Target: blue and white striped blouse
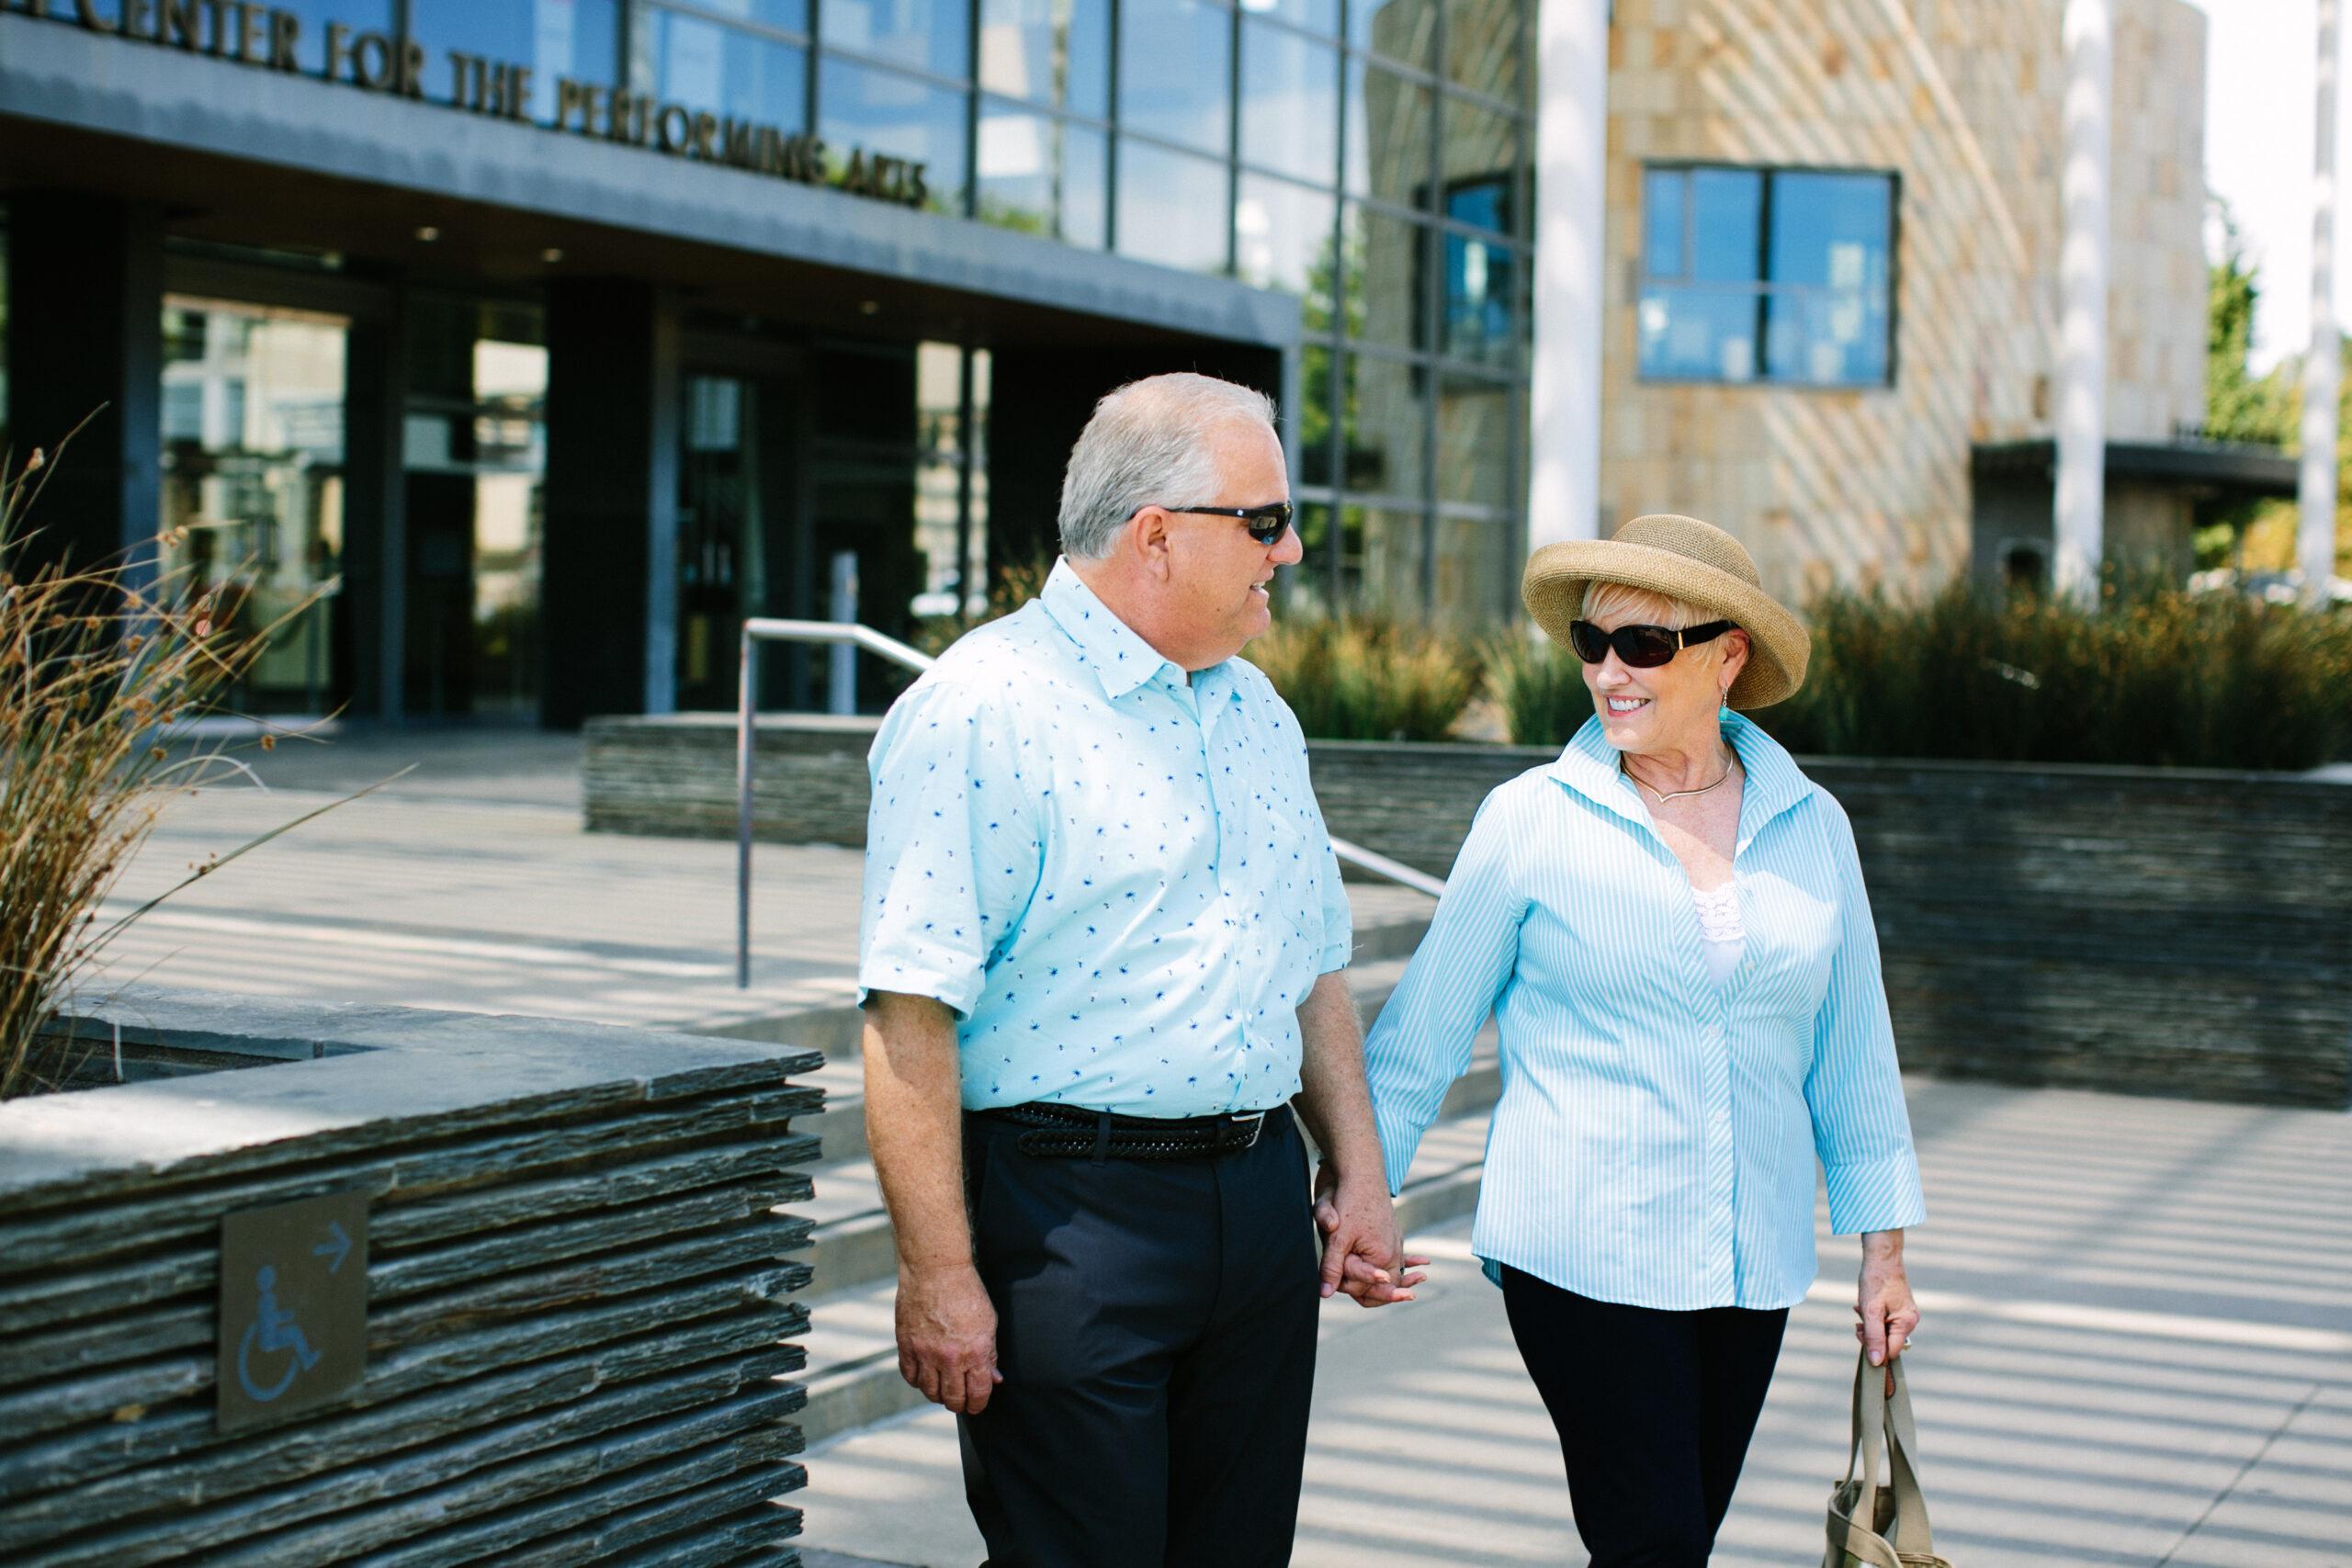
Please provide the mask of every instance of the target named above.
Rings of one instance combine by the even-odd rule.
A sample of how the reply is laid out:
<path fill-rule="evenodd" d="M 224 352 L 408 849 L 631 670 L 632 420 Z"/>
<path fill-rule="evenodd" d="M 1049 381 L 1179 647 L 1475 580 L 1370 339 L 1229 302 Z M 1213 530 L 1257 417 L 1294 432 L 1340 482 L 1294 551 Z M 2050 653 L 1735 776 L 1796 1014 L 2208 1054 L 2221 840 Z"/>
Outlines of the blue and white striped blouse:
<path fill-rule="evenodd" d="M 1843 811 L 1762 729 L 1726 711 L 1722 725 L 1746 772 L 1733 868 L 1747 939 L 1741 961 L 1720 987 L 1708 976 L 1687 873 L 1657 831 L 1594 718 L 1555 761 L 1501 785 L 1487 798 L 1461 851 L 1431 927 L 1367 1041 L 1367 1070 L 1392 1192 L 1397 1190 L 1450 1083 L 1469 1066 L 1474 1038 L 1491 1010 L 1500 1032 L 1501 1095 L 1492 1118 L 1472 1247 L 1495 1275 L 1502 1264 L 1597 1300 L 1669 1310 L 1792 1307 L 1815 1279 L 1815 1163 L 1825 1168 L 1831 1221 L 1840 1234 L 1914 1225 L 1925 1213 L 1871 921 L 1851 829 Z"/>

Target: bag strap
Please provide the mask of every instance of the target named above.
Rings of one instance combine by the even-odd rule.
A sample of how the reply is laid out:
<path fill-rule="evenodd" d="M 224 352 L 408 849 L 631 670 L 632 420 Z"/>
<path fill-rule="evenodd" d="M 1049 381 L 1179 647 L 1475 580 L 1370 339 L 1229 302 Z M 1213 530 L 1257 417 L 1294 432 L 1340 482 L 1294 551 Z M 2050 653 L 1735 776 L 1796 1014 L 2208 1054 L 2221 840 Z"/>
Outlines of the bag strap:
<path fill-rule="evenodd" d="M 1899 1357 L 1883 1368 L 1871 1366 L 1866 1350 L 1859 1355 L 1852 1401 L 1853 1444 L 1845 1480 L 1851 1482 L 1860 1469 L 1861 1484 L 1855 1500 L 1855 1517 L 1866 1523 L 1875 1518 L 1881 1455 L 1891 1459 L 1887 1487 L 1894 1504 L 1894 1545 L 1899 1553 L 1932 1554 L 1928 1515 L 1912 1456 L 1917 1448 L 1916 1427 Z"/>

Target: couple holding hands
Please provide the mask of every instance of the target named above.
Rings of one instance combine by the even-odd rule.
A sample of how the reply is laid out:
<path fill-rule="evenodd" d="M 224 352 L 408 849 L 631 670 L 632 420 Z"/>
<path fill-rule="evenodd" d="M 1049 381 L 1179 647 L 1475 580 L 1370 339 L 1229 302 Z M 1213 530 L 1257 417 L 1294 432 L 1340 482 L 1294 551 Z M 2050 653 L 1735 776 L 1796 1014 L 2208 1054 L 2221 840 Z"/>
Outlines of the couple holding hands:
<path fill-rule="evenodd" d="M 1925 1212 L 1869 909 L 1846 816 L 1742 710 L 1781 701 L 1803 681 L 1809 641 L 1728 534 L 1686 517 L 1638 517 L 1611 539 L 1548 546 L 1528 563 L 1523 595 L 1538 625 L 1579 657 L 1595 711 L 1556 760 L 1496 788 L 1477 814 L 1426 937 L 1367 1040 L 1347 989 L 1351 916 L 1293 714 L 1240 650 L 1270 625 L 1270 580 L 1301 556 L 1272 404 L 1253 390 L 1193 374 L 1136 381 L 1104 397 L 1072 451 L 1059 508 L 1062 556 L 1037 601 L 963 637 L 895 705 L 876 740 L 860 962 L 869 1141 L 897 1234 L 900 1371 L 958 1416 L 967 1496 L 995 1568 L 1283 1564 L 1290 1558 L 1306 1449 L 1319 1300 L 1342 1292 L 1368 1308 L 1410 1301 L 1427 1260 L 1406 1253 L 1391 1201 L 1487 1016 L 1498 1021 L 1501 1071 L 1472 1242 L 1560 1437 L 1576 1522 L 1596 1568 L 1693 1568 L 1707 1562 L 1770 1383 L 1788 1314 L 1815 1280 L 1815 1165 L 1824 1168 L 1834 1229 L 1863 1236 L 1856 1330 L 1874 1363 L 1900 1354 L 1919 1318 L 1903 1271 L 1903 1235 Z"/>

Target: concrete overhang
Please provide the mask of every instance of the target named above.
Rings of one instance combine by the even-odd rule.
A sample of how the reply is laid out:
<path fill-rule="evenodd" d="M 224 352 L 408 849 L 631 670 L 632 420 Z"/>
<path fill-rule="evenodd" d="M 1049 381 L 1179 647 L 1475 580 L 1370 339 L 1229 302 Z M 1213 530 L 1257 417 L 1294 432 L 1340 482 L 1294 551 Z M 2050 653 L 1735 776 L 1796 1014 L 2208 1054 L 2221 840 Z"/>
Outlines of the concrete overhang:
<path fill-rule="evenodd" d="M 2109 441 L 2106 446 L 2106 473 L 2109 479 L 2170 487 L 2200 488 L 2248 497 L 2293 497 L 2298 491 L 2298 459 L 2272 446 L 2179 439 L 2172 442 Z M 2055 441 L 2039 439 L 1974 446 L 1972 451 L 1972 468 L 1978 476 L 2026 476 L 2046 479 L 2055 472 Z"/>
<path fill-rule="evenodd" d="M 565 276 L 624 276 L 677 284 L 700 304 L 884 335 L 1082 343 L 1205 337 L 1288 351 L 1301 339 L 1301 306 L 1295 297 L 754 173 L 661 153 L 83 29 L 67 22 L 0 13 L 0 188 L 93 188 L 165 206 L 174 235 L 332 252 L 421 274 L 520 284 Z"/>

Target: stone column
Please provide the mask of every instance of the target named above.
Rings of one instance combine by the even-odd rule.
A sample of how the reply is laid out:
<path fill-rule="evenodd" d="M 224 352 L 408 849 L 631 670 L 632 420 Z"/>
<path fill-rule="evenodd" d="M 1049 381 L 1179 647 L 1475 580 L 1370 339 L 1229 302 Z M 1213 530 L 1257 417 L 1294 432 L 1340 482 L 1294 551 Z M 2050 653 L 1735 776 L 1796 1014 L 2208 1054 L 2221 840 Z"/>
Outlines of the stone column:
<path fill-rule="evenodd" d="M 2300 485 L 2301 521 L 2298 554 L 2307 606 L 2324 606 L 2334 572 L 2337 514 L 2337 445 L 2341 350 L 2334 301 L 2336 105 L 2340 57 L 2339 0 L 2317 0 L 2316 146 L 2312 191 L 2313 228 L 2311 337 L 2304 372 Z"/>
<path fill-rule="evenodd" d="M 1537 18 L 1537 104 L 1534 154 L 1536 243 L 1532 299 L 1533 352 L 1531 389 L 1528 530 L 1530 549 L 1555 541 L 1596 536 L 1600 529 L 1609 7 L 1608 0 L 1542 0 Z"/>
<path fill-rule="evenodd" d="M 2057 371 L 2057 471 L 2054 491 L 2054 582 L 2059 592 L 2095 599 L 2103 553 L 2104 448 L 2110 229 L 2109 204 L 2113 33 L 2111 0 L 2064 0 L 2064 27 L 2065 66 L 2063 190 L 2064 228 L 2061 262 L 2062 303 Z"/>
<path fill-rule="evenodd" d="M 677 546 L 681 404 L 679 313 L 673 298 L 654 285 L 630 280 L 580 279 L 555 283 L 548 294 L 548 457 L 542 590 L 544 723 L 571 728 L 594 714 L 664 713 L 674 707 L 677 612 Z"/>
<path fill-rule="evenodd" d="M 10 197 L 6 228 L 8 442 L 20 464 L 36 446 L 57 458 L 61 442 L 79 426 L 27 525 L 38 533 L 28 548 L 27 564 L 67 558 L 83 567 L 116 560 L 133 549 L 149 556 L 160 522 L 160 452 L 164 226 L 160 209 L 94 193 L 40 190 Z"/>

